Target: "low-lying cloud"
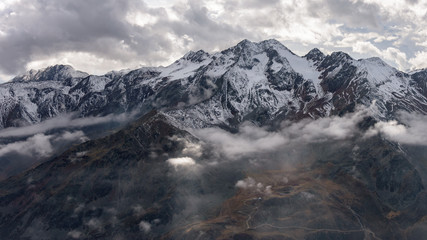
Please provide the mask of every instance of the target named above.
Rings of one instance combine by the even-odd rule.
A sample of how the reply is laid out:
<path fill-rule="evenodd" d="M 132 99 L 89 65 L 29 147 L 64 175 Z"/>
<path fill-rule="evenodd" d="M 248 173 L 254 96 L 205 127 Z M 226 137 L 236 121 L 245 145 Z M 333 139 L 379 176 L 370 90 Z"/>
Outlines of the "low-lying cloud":
<path fill-rule="evenodd" d="M 365 132 L 360 129 L 358 124 L 371 114 L 370 108 L 359 108 L 354 113 L 350 113 L 343 116 L 334 116 L 317 119 L 304 119 L 298 122 L 283 122 L 279 130 L 275 131 L 269 131 L 262 127 L 258 127 L 251 123 L 243 123 L 240 127 L 238 133 L 234 134 L 218 128 L 210 128 L 194 130 L 194 134 L 204 141 L 212 144 L 216 147 L 229 158 L 236 158 L 261 153 L 274 152 L 288 147 L 292 148 L 306 144 L 340 140 L 346 140 L 357 136 L 362 137 L 371 137 L 379 134 L 389 140 L 404 144 L 417 145 L 427 145 L 427 116 L 423 115 L 404 113 L 398 114 L 398 119 L 387 121 L 379 121 Z"/>
<path fill-rule="evenodd" d="M 216 128 L 210 128 L 194 130 L 194 134 L 206 142 L 211 143 L 220 148 L 223 153 L 227 156 L 233 158 L 256 153 L 264 153 L 278 150 L 287 145 L 298 143 L 309 143 L 322 142 L 332 140 L 338 140 L 349 139 L 359 132 L 357 125 L 363 118 L 367 116 L 368 109 L 359 109 L 354 113 L 348 114 L 342 117 L 336 116 L 328 117 L 315 120 L 309 119 L 305 119 L 298 122 L 284 122 L 279 130 L 274 132 L 268 131 L 264 128 L 258 127 L 250 123 L 245 123 L 239 128 L 239 132 L 235 134 Z"/>
<path fill-rule="evenodd" d="M 420 145 L 427 146 L 427 116 L 423 115 L 406 113 L 407 112 L 403 112 L 399 114 L 399 122 L 396 120 L 386 121 L 382 121 L 375 124 L 366 134 L 367 137 L 374 135 L 379 134 L 388 139 L 394 141 L 404 144 L 415 145 Z"/>
<path fill-rule="evenodd" d="M 30 137 L 25 140 L 2 145 L 0 145 L 0 158 L 8 154 L 14 154 L 24 156 L 28 156 L 33 158 L 46 157 L 50 155 L 54 152 L 55 145 L 62 144 L 66 142 L 79 142 L 79 143 L 89 140 L 82 131 L 78 131 L 70 132 L 66 131 L 62 133 L 57 135 L 46 135 L 41 133 Z"/>
<path fill-rule="evenodd" d="M 15 153 L 21 155 L 32 156 L 36 156 L 43 157 L 49 155 L 53 150 L 50 140 L 51 140 L 52 136 L 41 134 L 37 134 L 23 141 L 16 142 L 4 145 L 0 145 L 0 157 L 10 153 Z"/>
<path fill-rule="evenodd" d="M 186 166 L 191 166 L 196 164 L 196 163 L 193 158 L 187 157 L 181 157 L 177 158 L 171 158 L 166 161 L 171 165 L 175 167 Z"/>
<path fill-rule="evenodd" d="M 238 188 L 251 191 L 255 191 L 255 192 L 268 195 L 272 193 L 272 186 L 270 185 L 264 186 L 264 184 L 260 182 L 258 182 L 254 179 L 252 177 L 248 177 L 245 179 L 237 181 L 236 185 L 234 185 Z"/>
<path fill-rule="evenodd" d="M 74 128 L 90 126 L 111 122 L 116 122 L 118 123 L 125 122 L 132 118 L 136 113 L 131 113 L 129 114 L 125 113 L 117 115 L 110 114 L 106 116 L 96 117 L 76 118 L 76 113 L 70 113 L 72 114 L 67 114 L 53 118 L 47 120 L 33 125 L 22 127 L 13 127 L 0 130 L 0 138 L 9 137 L 17 137 L 28 136 L 33 135 L 39 133 L 43 133 L 53 129 L 68 128 Z"/>
<path fill-rule="evenodd" d="M 72 144 L 85 142 L 89 139 L 82 130 L 78 130 L 76 131 L 64 131 L 52 134 L 39 133 L 21 140 L 4 144 L 0 144 L 0 180 L 18 173 L 42 161 L 47 159 L 57 153 L 64 150 Z"/>

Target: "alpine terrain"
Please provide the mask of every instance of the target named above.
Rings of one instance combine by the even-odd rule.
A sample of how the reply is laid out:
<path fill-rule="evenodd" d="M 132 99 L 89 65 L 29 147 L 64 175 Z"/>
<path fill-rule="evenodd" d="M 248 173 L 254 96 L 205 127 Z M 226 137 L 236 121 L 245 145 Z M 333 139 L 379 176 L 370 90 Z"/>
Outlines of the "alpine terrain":
<path fill-rule="evenodd" d="M 244 40 L 235 46 L 213 54 L 201 50 L 188 53 L 167 67 L 154 67 L 110 72 L 101 76 L 87 74 L 65 65 L 56 65 L 38 71 L 33 70 L 0 85 L 0 239 L 423 239 L 427 234 L 427 153 L 425 130 L 427 126 L 427 69 L 405 72 L 400 71 L 378 58 L 354 59 L 343 51 L 326 55 L 316 48 L 299 57 L 275 39 L 257 43 Z"/>

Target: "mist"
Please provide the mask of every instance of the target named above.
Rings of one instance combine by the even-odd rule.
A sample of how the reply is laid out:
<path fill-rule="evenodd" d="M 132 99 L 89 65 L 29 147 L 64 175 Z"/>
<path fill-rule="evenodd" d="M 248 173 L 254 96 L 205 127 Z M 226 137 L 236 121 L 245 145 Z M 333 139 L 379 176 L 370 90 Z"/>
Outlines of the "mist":
<path fill-rule="evenodd" d="M 138 113 L 134 112 L 115 115 L 111 114 L 106 116 L 79 118 L 76 112 L 59 116 L 33 125 L 21 127 L 13 127 L 0 130 L 0 180 L 7 178 L 50 159 L 56 155 L 61 153 L 71 146 L 82 143 L 91 139 L 98 138 L 110 134 L 123 126 L 127 123 L 135 118 Z"/>
<path fill-rule="evenodd" d="M 189 154 L 188 148 L 178 156 L 167 161 L 172 169 L 172 177 L 177 183 L 176 196 L 179 206 L 174 214 L 173 226 L 180 226 L 197 221 L 203 222 L 206 215 L 220 216 L 230 199 L 251 196 L 257 199 L 269 199 L 285 186 L 302 180 L 312 184 L 317 183 L 324 173 L 326 178 L 336 171 L 341 172 L 372 188 L 376 188 L 375 181 L 372 187 L 372 177 L 364 167 L 378 155 L 378 159 L 389 159 L 379 164 L 387 165 L 379 167 L 389 174 L 385 169 L 390 167 L 390 159 L 395 157 L 397 153 L 390 154 L 390 149 L 397 143 L 421 148 L 420 152 L 425 152 L 427 131 L 425 127 L 426 116 L 401 112 L 397 119 L 389 121 L 373 120 L 371 108 L 358 107 L 356 111 L 342 116 L 334 116 L 317 119 L 303 119 L 297 122 L 283 121 L 278 130 L 272 131 L 249 122 L 242 123 L 235 134 L 219 128 L 187 129 L 201 141 L 197 143 L 186 143 L 199 154 Z M 403 191 L 397 193 L 392 190 L 378 190 L 379 198 L 384 202 L 388 202 L 398 209 L 416 202 L 411 194 Z M 410 165 L 408 161 L 424 161 L 416 154 L 409 158 L 399 160 L 400 168 L 413 172 L 414 183 L 418 181 L 418 171 L 425 172 L 427 164 L 418 164 Z M 313 206 L 322 199 L 318 192 L 302 191 L 296 195 L 301 201 Z M 394 199 L 412 199 L 405 203 Z M 410 186 L 405 191 L 418 192 Z M 385 149 L 377 152 L 372 152 L 372 149 Z M 424 180 L 425 174 L 420 174 Z M 209 212 L 208 207 L 215 213 Z"/>
<path fill-rule="evenodd" d="M 85 132 L 78 130 L 76 131 L 62 131 L 58 133 L 48 135 L 41 133 L 36 134 L 23 140 L 0 145 L 0 180 L 16 174 L 49 158 L 54 155 L 59 153 L 73 144 L 82 143 L 90 139 L 83 133 Z"/>
<path fill-rule="evenodd" d="M 256 232 L 271 228 L 292 228 L 296 226 L 305 229 L 333 229 L 339 231 L 354 229 L 359 234 L 368 233 L 373 225 L 365 220 L 371 218 L 375 211 L 385 214 L 401 211 L 403 216 L 405 209 L 416 204 L 419 193 L 423 188 L 416 170 L 408 161 L 418 161 L 419 155 L 413 155 L 411 160 L 398 145 L 412 143 L 414 147 L 424 149 L 421 132 L 418 141 L 409 141 L 408 134 L 413 131 L 421 131 L 423 116 L 399 114 L 399 119 L 391 121 L 372 120 L 370 108 L 358 108 L 355 112 L 340 116 L 327 117 L 320 119 L 305 119 L 295 122 L 283 121 L 276 130 L 257 126 L 249 122 L 242 123 L 235 134 L 219 128 L 190 129 L 186 132 L 174 127 L 153 122 L 149 119 L 123 131 L 117 131 L 113 137 L 81 145 L 57 158 L 58 166 L 66 173 L 59 172 L 49 177 L 49 182 L 73 178 L 72 185 L 65 184 L 57 198 L 68 208 L 69 216 L 64 214 L 63 221 L 81 221 L 75 227 L 67 228 L 67 236 L 73 238 L 91 237 L 94 233 L 107 236 L 116 234 L 115 230 L 123 227 L 130 230 L 134 238 L 154 238 L 172 232 L 176 238 L 210 238 L 212 232 L 219 232 L 230 226 L 238 232 Z M 57 128 L 61 124 L 51 124 L 46 132 L 23 137 L 16 141 L 3 144 L 0 149 L 0 159 L 18 159 L 23 163 L 37 156 L 46 160 L 68 148 L 66 143 L 78 144 L 91 139 L 84 130 Z M 45 173 L 30 170 L 25 177 L 24 185 L 29 189 L 37 187 L 46 177 Z M 87 119 L 81 119 L 81 126 L 97 129 L 98 125 L 86 125 Z M 373 211 L 363 211 L 364 206 L 381 207 Z M 11 136 L 20 137 L 21 132 L 8 132 Z M 34 221 L 31 229 L 40 229 Z M 62 150 L 58 150 L 59 144 L 64 144 Z M 161 134 L 162 129 L 171 133 Z M 333 219 L 340 219 L 341 226 Z M 145 143 L 148 138 L 154 142 Z"/>
<path fill-rule="evenodd" d="M 46 120 L 40 123 L 37 123 L 29 126 L 19 127 L 12 127 L 0 130 L 0 138 L 29 136 L 39 133 L 43 133 L 51 130 L 63 128 L 79 128 L 97 125 L 108 123 L 123 123 L 127 122 L 135 117 L 136 111 L 131 113 L 125 113 L 117 115 L 111 114 L 106 116 L 78 118 L 76 113 L 65 114 L 63 115 Z"/>

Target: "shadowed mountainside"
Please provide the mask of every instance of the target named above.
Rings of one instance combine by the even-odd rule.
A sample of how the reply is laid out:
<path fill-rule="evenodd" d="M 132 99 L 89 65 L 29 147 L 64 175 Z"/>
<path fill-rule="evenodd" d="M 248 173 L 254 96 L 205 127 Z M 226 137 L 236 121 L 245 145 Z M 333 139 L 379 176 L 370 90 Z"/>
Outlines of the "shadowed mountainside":
<path fill-rule="evenodd" d="M 406 155 L 393 144 L 377 136 L 365 140 L 358 136 L 346 141 L 329 141 L 292 149 L 300 154 L 294 162 L 287 160 L 294 153 L 285 147 L 277 153 L 258 154 L 259 164 L 250 165 L 250 158 L 228 159 L 192 135 L 174 126 L 170 118 L 163 114 L 153 111 L 118 132 L 103 138 L 86 142 L 70 149 L 59 156 L 22 174 L 3 181 L 0 187 L 0 235 L 10 239 L 187 239 L 417 239 L 425 234 L 426 194 L 420 177 Z"/>

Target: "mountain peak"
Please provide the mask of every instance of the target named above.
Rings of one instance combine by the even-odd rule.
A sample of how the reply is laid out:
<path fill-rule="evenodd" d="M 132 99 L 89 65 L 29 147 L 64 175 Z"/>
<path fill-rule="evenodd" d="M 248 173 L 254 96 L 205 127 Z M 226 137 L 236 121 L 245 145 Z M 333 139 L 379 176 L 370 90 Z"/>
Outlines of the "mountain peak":
<path fill-rule="evenodd" d="M 390 66 L 380 58 L 378 57 L 372 57 L 370 58 L 364 59 L 364 60 L 369 62 L 371 63 L 375 63 L 382 66 Z"/>
<path fill-rule="evenodd" d="M 231 51 L 235 51 L 237 50 L 239 52 L 243 50 L 243 51 L 256 52 L 260 52 L 265 51 L 269 49 L 273 49 L 277 50 L 282 49 L 280 50 L 285 50 L 292 53 L 293 54 L 291 50 L 290 50 L 276 39 L 271 39 L 258 42 L 253 42 L 249 40 L 245 39 L 244 39 L 235 46 L 225 50 L 220 53 L 224 53 L 231 50 Z"/>
<path fill-rule="evenodd" d="M 276 45 L 284 46 L 282 43 L 275 39 L 269 39 L 267 40 L 261 41 L 260 44 Z"/>
<path fill-rule="evenodd" d="M 318 48 L 314 48 L 308 52 L 304 57 L 305 58 L 308 60 L 312 60 L 313 61 L 318 62 L 322 61 L 325 57 L 325 56 Z"/>
<path fill-rule="evenodd" d="M 194 51 L 190 51 L 182 57 L 184 58 L 182 59 L 188 60 L 192 62 L 200 62 L 204 61 L 208 56 L 209 58 L 209 53 L 206 52 L 202 50 L 199 50 L 195 52 Z"/>
<path fill-rule="evenodd" d="M 344 52 L 340 51 L 336 52 L 334 52 L 330 55 L 331 57 L 336 59 L 351 60 L 353 59 L 350 55 Z"/>
<path fill-rule="evenodd" d="M 237 46 L 242 46 L 250 44 L 253 44 L 253 42 L 247 39 L 244 39 L 238 43 Z"/>
<path fill-rule="evenodd" d="M 12 82 L 16 82 L 39 81 L 60 81 L 71 78 L 83 78 L 89 76 L 87 73 L 75 70 L 72 66 L 68 65 L 59 64 L 57 65 L 50 66 L 43 69 L 37 70 L 31 69 L 26 73 L 22 75 L 16 77 L 12 79 Z"/>
<path fill-rule="evenodd" d="M 241 41 L 235 46 L 230 48 L 231 49 L 239 50 L 252 49 L 257 49 L 258 45 L 258 44 L 247 39 L 245 39 Z"/>

